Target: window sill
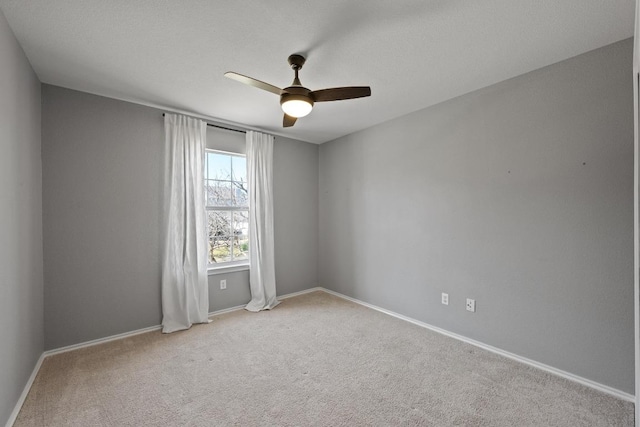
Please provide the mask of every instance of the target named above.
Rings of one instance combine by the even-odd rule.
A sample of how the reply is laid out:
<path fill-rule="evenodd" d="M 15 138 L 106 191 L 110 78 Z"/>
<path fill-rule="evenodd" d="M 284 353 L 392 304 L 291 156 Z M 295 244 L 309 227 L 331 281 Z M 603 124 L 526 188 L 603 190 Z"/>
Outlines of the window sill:
<path fill-rule="evenodd" d="M 250 270 L 250 266 L 247 262 L 242 264 L 236 264 L 220 266 L 210 267 L 207 269 L 207 273 L 209 276 L 213 275 L 230 273 L 235 272 Z"/>

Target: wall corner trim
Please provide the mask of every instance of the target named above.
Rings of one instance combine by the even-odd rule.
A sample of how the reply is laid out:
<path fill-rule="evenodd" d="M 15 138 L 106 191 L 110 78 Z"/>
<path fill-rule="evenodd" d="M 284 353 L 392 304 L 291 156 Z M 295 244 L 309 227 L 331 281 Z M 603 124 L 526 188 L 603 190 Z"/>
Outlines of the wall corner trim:
<path fill-rule="evenodd" d="M 501 349 L 466 337 L 446 330 L 417 320 L 345 295 L 325 288 L 319 288 L 325 292 L 335 296 L 372 309 L 433 331 L 510 359 L 519 362 L 591 388 L 629 402 L 635 402 L 635 396 L 617 389 L 553 367 Z"/>
<path fill-rule="evenodd" d="M 11 427 L 15 422 L 22 407 L 33 384 L 42 364 L 45 357 L 45 353 L 42 353 L 37 361 L 31 374 L 15 406 L 6 423 L 6 427 Z"/>

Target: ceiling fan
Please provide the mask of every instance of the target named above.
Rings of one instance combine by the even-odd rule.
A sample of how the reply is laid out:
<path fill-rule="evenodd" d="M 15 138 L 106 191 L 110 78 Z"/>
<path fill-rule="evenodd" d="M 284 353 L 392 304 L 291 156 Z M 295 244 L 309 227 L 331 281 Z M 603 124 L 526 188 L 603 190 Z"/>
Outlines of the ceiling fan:
<path fill-rule="evenodd" d="M 282 89 L 259 80 L 233 72 L 228 72 L 224 74 L 227 77 L 245 84 L 279 95 L 281 107 L 284 112 L 283 127 L 289 127 L 293 126 L 298 118 L 308 115 L 311 111 L 315 102 L 321 102 L 342 100 L 366 97 L 371 95 L 371 90 L 369 86 L 360 86 L 342 87 L 323 89 L 314 91 L 302 86 L 298 76 L 299 71 L 305 63 L 305 58 L 297 54 L 289 55 L 288 62 L 295 73 L 295 77 L 291 86 Z"/>

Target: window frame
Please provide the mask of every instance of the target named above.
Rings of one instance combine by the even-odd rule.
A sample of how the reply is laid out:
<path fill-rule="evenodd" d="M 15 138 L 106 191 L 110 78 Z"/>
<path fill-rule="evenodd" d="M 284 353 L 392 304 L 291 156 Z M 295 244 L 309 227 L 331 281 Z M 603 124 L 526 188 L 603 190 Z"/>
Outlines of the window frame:
<path fill-rule="evenodd" d="M 249 212 L 250 207 L 230 206 L 209 206 L 206 187 L 208 181 L 215 180 L 208 176 L 207 153 L 213 153 L 220 154 L 225 156 L 246 158 L 245 154 L 209 148 L 205 148 L 205 153 L 203 180 L 205 195 L 205 210 L 207 214 L 211 211 L 224 211 L 231 212 L 232 218 L 234 212 Z M 237 271 L 248 270 L 250 264 L 249 253 L 247 253 L 247 259 L 238 260 L 215 263 L 209 263 L 209 256 L 207 253 L 207 267 L 208 275 L 227 273 Z M 206 236 L 207 246 L 209 243 L 209 228 L 207 224 Z M 229 182 L 233 183 L 233 173 Z M 218 180 L 223 182 L 228 180 Z M 231 246 L 233 251 L 233 241 Z"/>

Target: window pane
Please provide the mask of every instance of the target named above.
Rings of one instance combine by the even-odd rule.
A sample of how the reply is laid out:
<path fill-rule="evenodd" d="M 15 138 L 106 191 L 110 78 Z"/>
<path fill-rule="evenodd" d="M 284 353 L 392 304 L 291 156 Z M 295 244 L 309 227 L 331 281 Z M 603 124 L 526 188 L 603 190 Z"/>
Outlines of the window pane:
<path fill-rule="evenodd" d="M 247 181 L 247 174 L 246 157 L 237 157 L 233 156 L 232 159 L 233 177 L 233 181 L 243 182 L 246 183 Z"/>
<path fill-rule="evenodd" d="M 207 206 L 233 206 L 232 187 L 230 182 L 212 180 L 208 180 L 206 188 L 207 188 Z"/>
<path fill-rule="evenodd" d="M 208 179 L 227 180 L 231 180 L 231 156 L 217 153 L 207 152 L 207 167 Z"/>
<path fill-rule="evenodd" d="M 217 236 L 209 239 L 209 257 L 211 263 L 220 263 L 227 262 L 231 261 L 231 238 L 227 236 Z"/>
<path fill-rule="evenodd" d="M 231 212 L 219 211 L 208 211 L 208 229 L 209 231 L 208 236 L 211 238 L 223 236 L 229 236 L 232 230 L 231 223 Z"/>
<path fill-rule="evenodd" d="M 233 189 L 235 206 L 244 207 L 249 207 L 248 192 L 248 188 L 246 182 L 233 182 Z"/>
<path fill-rule="evenodd" d="M 204 173 L 205 175 L 205 179 L 213 179 L 215 176 L 213 162 L 213 153 L 207 152 L 206 151 L 205 162 L 205 169 Z"/>
<path fill-rule="evenodd" d="M 248 237 L 249 224 L 248 211 L 237 211 L 233 213 L 234 225 L 233 223 L 234 237 L 233 248 L 234 260 L 247 260 L 249 252 L 249 235 Z"/>
<path fill-rule="evenodd" d="M 234 260 L 238 261 L 241 260 L 247 260 L 249 253 L 249 247 L 248 240 L 241 240 L 236 237 L 233 242 Z"/>
<path fill-rule="evenodd" d="M 217 261 L 214 256 L 215 239 L 210 237 L 209 236 L 208 243 L 208 263 L 216 263 Z"/>
<path fill-rule="evenodd" d="M 233 227 L 233 235 L 244 238 L 248 238 L 249 220 L 249 215 L 248 211 L 237 211 L 233 213 L 233 218 L 234 222 Z"/>
<path fill-rule="evenodd" d="M 217 183 L 207 180 L 205 182 L 205 201 L 206 205 L 212 205 L 215 199 L 215 194 L 216 190 L 215 188 L 216 184 Z"/>

